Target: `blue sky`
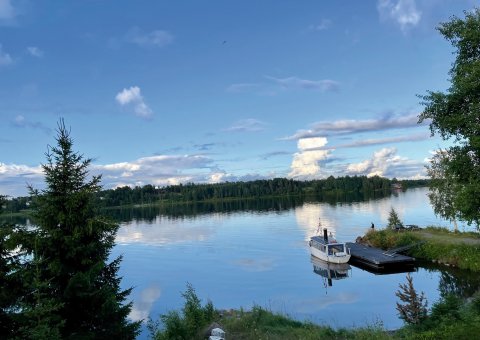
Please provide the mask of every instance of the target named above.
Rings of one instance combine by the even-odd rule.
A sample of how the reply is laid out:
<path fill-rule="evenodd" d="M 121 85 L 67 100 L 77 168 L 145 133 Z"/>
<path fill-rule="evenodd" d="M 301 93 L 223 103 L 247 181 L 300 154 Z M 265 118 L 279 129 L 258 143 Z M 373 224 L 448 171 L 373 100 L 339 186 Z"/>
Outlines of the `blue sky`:
<path fill-rule="evenodd" d="M 70 127 L 76 150 L 93 159 L 91 173 L 102 173 L 104 188 L 126 185 L 163 185 L 190 182 L 207 183 L 277 177 L 308 179 L 347 175 L 377 175 L 401 178 L 420 178 L 425 176 L 425 164 L 433 151 L 445 145 L 440 139 L 430 137 L 428 125 L 417 125 L 417 116 L 422 110 L 418 94 L 449 88 L 448 71 L 453 60 L 452 48 L 435 29 L 438 23 L 479 5 L 479 1 L 445 0 L 295 1 L 145 1 L 99 0 L 82 1 L 0 0 L 0 194 L 25 196 L 27 182 L 41 188 L 42 178 L 40 164 L 44 162 L 48 144 L 54 144 L 56 124 L 61 116 Z"/>

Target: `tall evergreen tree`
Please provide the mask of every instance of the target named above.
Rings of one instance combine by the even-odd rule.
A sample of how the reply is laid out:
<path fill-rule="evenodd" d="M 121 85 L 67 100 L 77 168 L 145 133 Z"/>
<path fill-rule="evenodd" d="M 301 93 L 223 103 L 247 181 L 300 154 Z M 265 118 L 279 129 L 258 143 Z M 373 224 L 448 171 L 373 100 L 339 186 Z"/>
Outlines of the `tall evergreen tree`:
<path fill-rule="evenodd" d="M 408 283 L 404 284 L 399 284 L 399 290 L 395 294 L 401 301 L 403 303 L 396 303 L 396 308 L 399 314 L 400 318 L 404 320 L 407 324 L 417 324 L 426 318 L 427 314 L 427 301 L 423 292 L 420 294 L 418 294 L 413 285 L 413 279 L 410 275 L 408 272 L 406 278 Z"/>
<path fill-rule="evenodd" d="M 8 336 L 14 333 L 18 327 L 18 323 L 16 320 L 14 311 L 18 308 L 19 299 L 21 295 L 21 281 L 18 275 L 18 269 L 20 265 L 18 257 L 13 251 L 16 247 L 15 243 L 12 239 L 12 234 L 14 230 L 14 226 L 6 223 L 1 223 L 0 226 L 0 334 Z M 5 200 L 0 194 L 0 214 L 1 214 Z"/>
<path fill-rule="evenodd" d="M 396 211 L 395 211 L 392 206 L 389 216 L 387 226 L 388 229 L 394 229 L 398 227 L 403 227 L 403 224 L 398 215 Z"/>
<path fill-rule="evenodd" d="M 0 337 L 8 339 L 19 335 L 26 319 L 23 312 L 24 312 L 25 301 L 31 293 L 30 277 L 30 262 L 31 252 L 29 252 L 32 236 L 25 226 L 20 226 L 5 222 L 0 224 Z M 2 207 L 6 201 L 4 196 L 0 196 L 0 207 Z M 0 209 L 1 214 L 3 209 Z"/>
<path fill-rule="evenodd" d="M 33 270 L 33 281 L 36 288 L 29 313 L 38 317 L 38 323 L 51 323 L 52 327 L 58 329 L 62 338 L 111 338 L 132 339 L 138 334 L 139 323 L 131 323 L 127 318 L 131 308 L 131 303 L 124 303 L 131 289 L 121 290 L 118 272 L 121 257 L 108 263 L 110 252 L 113 246 L 118 225 L 98 215 L 94 205 L 94 196 L 100 189 L 100 176 L 89 176 L 88 169 L 92 159 L 87 159 L 72 150 L 73 142 L 63 120 L 59 121 L 55 146 L 49 147 L 46 154 L 47 162 L 42 166 L 45 174 L 46 189 L 39 192 L 32 189 L 35 205 L 36 237 L 32 251 L 34 255 L 32 266 Z M 41 332 L 46 327 L 39 327 Z"/>

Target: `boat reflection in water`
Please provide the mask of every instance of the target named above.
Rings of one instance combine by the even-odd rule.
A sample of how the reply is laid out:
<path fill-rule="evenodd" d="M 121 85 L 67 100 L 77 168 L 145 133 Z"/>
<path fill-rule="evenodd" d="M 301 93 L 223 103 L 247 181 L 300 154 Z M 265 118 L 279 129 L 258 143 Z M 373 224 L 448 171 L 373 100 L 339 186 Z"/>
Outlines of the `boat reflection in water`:
<path fill-rule="evenodd" d="M 332 280 L 340 280 L 349 277 L 349 272 L 351 272 L 351 266 L 347 263 L 331 263 L 323 261 L 312 255 L 311 260 L 313 267 L 314 272 L 324 278 L 324 283 L 325 287 L 332 286 Z"/>

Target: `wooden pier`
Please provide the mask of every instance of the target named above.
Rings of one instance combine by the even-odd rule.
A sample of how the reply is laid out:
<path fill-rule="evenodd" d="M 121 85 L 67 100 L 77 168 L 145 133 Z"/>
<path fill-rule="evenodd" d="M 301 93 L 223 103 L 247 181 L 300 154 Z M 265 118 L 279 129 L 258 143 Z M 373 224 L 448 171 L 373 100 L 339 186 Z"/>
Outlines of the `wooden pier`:
<path fill-rule="evenodd" d="M 369 269 L 379 272 L 387 271 L 390 272 L 404 271 L 405 268 L 411 267 L 415 264 L 415 259 L 411 257 L 403 255 L 382 250 L 382 249 L 371 247 L 362 244 L 349 242 L 346 244 L 350 251 L 351 257 L 349 263 L 363 267 L 368 270 Z"/>

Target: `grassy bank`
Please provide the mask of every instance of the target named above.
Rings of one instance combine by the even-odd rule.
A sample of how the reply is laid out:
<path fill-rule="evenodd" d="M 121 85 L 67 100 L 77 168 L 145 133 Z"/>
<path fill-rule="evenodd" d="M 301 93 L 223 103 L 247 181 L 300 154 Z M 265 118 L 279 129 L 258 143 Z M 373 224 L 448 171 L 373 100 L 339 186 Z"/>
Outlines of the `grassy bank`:
<path fill-rule="evenodd" d="M 350 329 L 334 329 L 328 326 L 321 326 L 308 322 L 302 322 L 294 320 L 285 315 L 274 313 L 258 306 L 254 306 L 252 310 L 247 312 L 241 311 L 232 311 L 219 320 L 228 334 L 228 339 L 278 339 L 280 340 L 299 339 L 383 339 L 388 338 L 388 333 L 379 325 L 370 326 L 362 328 Z"/>
<path fill-rule="evenodd" d="M 155 340 L 178 339 L 208 339 L 209 329 L 220 326 L 226 333 L 227 340 L 242 340 L 273 339 L 277 340 L 312 339 L 429 339 L 476 338 L 480 331 L 480 295 L 478 294 L 466 301 L 451 295 L 433 305 L 429 314 L 418 324 L 405 326 L 395 331 L 386 331 L 381 324 L 359 328 L 347 329 L 335 329 L 331 327 L 317 325 L 310 322 L 300 322 L 283 315 L 272 312 L 258 306 L 249 311 L 238 310 L 222 311 L 216 311 L 210 301 L 204 307 L 192 288 L 189 284 L 186 292 L 182 294 L 186 301 L 181 312 L 173 311 L 161 316 L 159 322 L 149 321 L 150 337 Z"/>
<path fill-rule="evenodd" d="M 430 261 L 473 271 L 480 271 L 480 237 L 479 233 L 469 232 L 452 232 L 442 228 L 429 227 L 418 231 L 403 231 L 399 232 L 387 229 L 383 230 L 370 231 L 362 238 L 362 242 L 377 247 L 384 249 L 388 249 L 423 242 L 409 250 L 408 254 L 418 259 Z"/>

